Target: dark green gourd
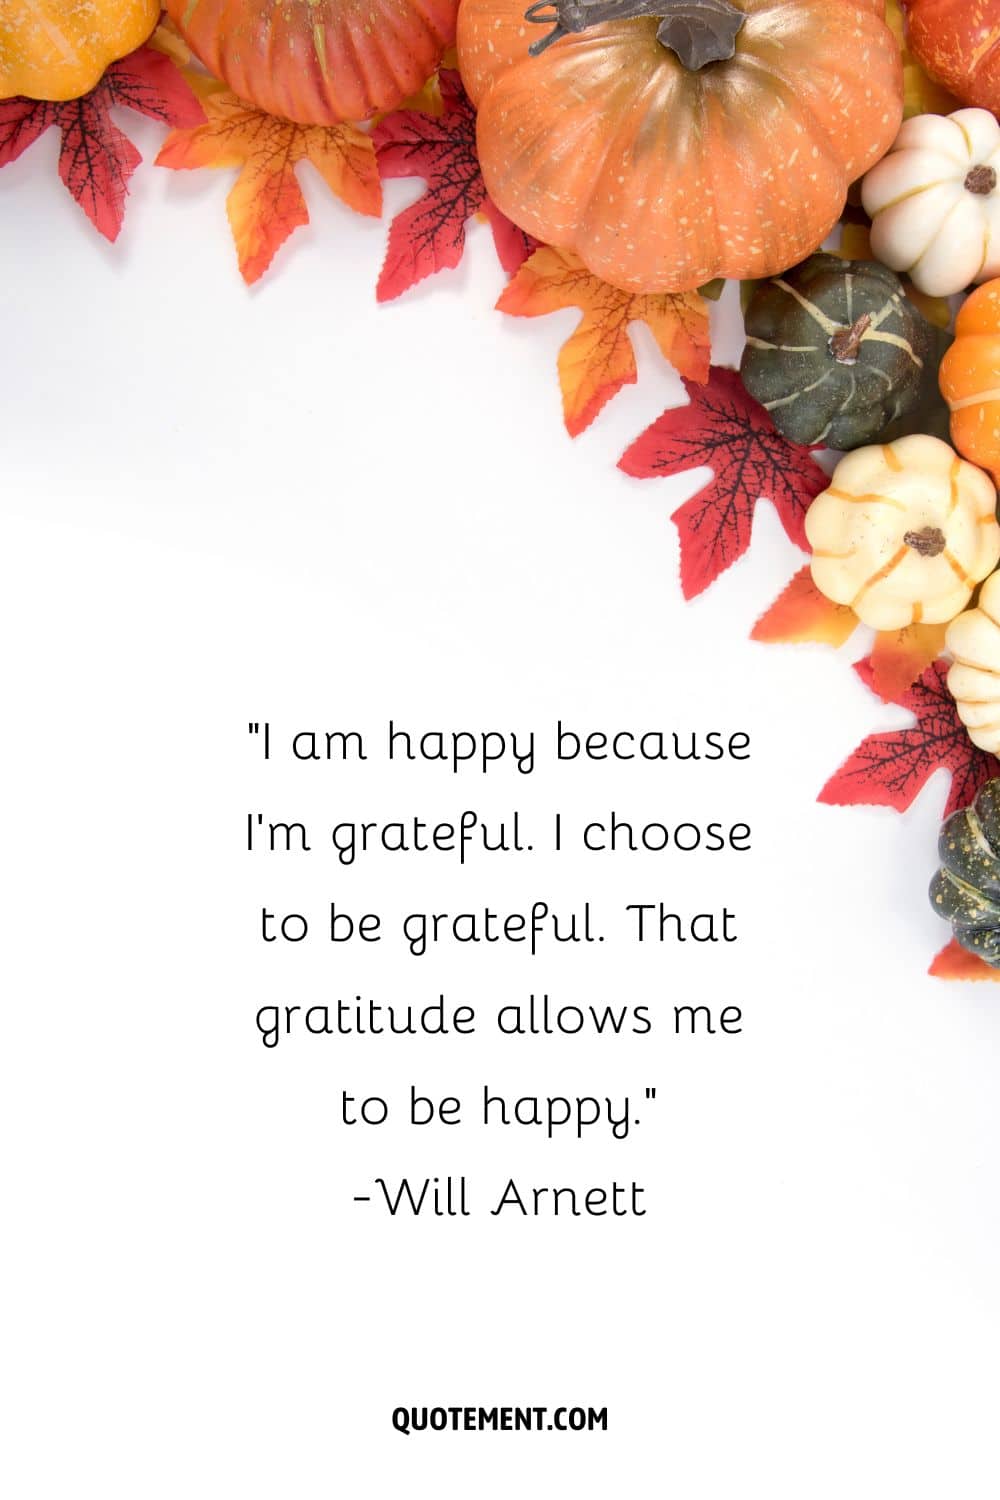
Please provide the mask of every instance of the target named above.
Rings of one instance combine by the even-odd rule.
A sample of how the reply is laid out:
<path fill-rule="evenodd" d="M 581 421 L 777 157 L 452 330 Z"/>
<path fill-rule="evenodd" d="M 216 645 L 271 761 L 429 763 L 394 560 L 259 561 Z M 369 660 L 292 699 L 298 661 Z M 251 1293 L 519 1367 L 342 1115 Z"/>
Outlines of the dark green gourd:
<path fill-rule="evenodd" d="M 939 915 L 950 921 L 955 938 L 963 948 L 977 955 L 991 967 L 1000 968 L 1000 778 L 993 778 L 981 789 L 971 807 L 952 814 L 943 825 L 939 840 L 939 857 L 941 865 L 930 886 L 931 902 Z"/>
<path fill-rule="evenodd" d="M 935 330 L 906 296 L 896 274 L 874 262 L 850 261 L 820 252 L 784 275 L 759 284 L 745 313 L 747 341 L 740 372 L 748 392 L 767 409 L 779 430 L 794 441 L 850 450 L 875 441 L 919 402 L 924 372 L 936 356 Z"/>

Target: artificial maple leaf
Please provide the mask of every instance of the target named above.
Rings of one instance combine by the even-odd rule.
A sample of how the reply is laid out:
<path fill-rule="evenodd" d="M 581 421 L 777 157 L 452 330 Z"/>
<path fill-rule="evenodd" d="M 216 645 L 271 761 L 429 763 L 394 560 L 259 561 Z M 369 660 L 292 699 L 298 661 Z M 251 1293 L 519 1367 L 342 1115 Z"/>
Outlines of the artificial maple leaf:
<path fill-rule="evenodd" d="M 769 643 L 790 643 L 817 642 L 837 647 L 843 645 L 860 623 L 850 607 L 833 603 L 817 589 L 812 579 L 810 568 L 806 565 L 796 573 L 788 585 L 755 625 L 751 633 L 751 640 Z"/>
<path fill-rule="evenodd" d="M 435 71 L 422 86 L 397 106 L 399 111 L 414 111 L 438 117 L 443 113 L 444 105 L 442 101 L 439 72 Z M 393 114 L 394 110 L 388 110 L 376 118 L 374 123 Z"/>
<path fill-rule="evenodd" d="M 394 217 L 390 229 L 386 255 L 377 286 L 378 301 L 392 300 L 432 273 L 457 267 L 463 255 L 467 220 L 483 212 L 490 224 L 502 269 L 513 274 L 537 243 L 513 225 L 488 198 L 476 151 L 475 112 L 456 71 L 442 68 L 439 78 L 442 112 L 436 116 L 417 110 L 400 110 L 383 117 L 372 134 L 382 178 L 421 177 L 428 187 L 419 200 Z"/>
<path fill-rule="evenodd" d="M 180 68 L 191 68 L 193 60 L 192 54 L 188 45 L 170 16 L 162 15 L 160 22 L 147 43 L 151 47 L 166 54 Z"/>
<path fill-rule="evenodd" d="M 951 772 L 951 786 L 944 816 L 969 805 L 983 785 L 1000 772 L 998 760 L 974 746 L 960 720 L 945 681 L 950 662 L 940 657 L 925 670 L 918 680 L 891 700 L 912 712 L 917 722 L 908 728 L 880 732 L 867 737 L 822 789 L 818 801 L 835 805 L 880 805 L 902 811 L 909 807 L 930 776 L 941 767 Z M 857 662 L 855 669 L 869 688 L 875 691 L 871 661 Z"/>
<path fill-rule="evenodd" d="M 1000 970 L 990 967 L 979 955 L 969 952 L 960 945 L 956 939 L 952 939 L 935 957 L 930 966 L 928 972 L 931 976 L 947 980 L 986 981 L 1000 981 Z"/>
<path fill-rule="evenodd" d="M 823 643 L 839 649 L 861 624 L 851 607 L 832 602 L 818 590 L 807 564 L 794 577 L 753 628 L 750 639 L 766 643 Z M 885 701 L 893 701 L 918 679 L 944 648 L 945 625 L 912 625 L 899 630 L 876 633 L 871 654 L 871 687 Z"/>
<path fill-rule="evenodd" d="M 94 89 L 77 99 L 66 101 L 39 101 L 16 97 L 0 101 L 0 168 L 14 160 L 50 127 L 58 127 L 63 135 L 58 169 L 62 180 L 98 230 L 110 241 L 116 240 L 122 227 L 129 182 L 142 157 L 130 140 L 112 123 L 111 108 L 127 108 L 172 126 L 194 126 L 205 117 L 188 83 L 168 56 L 146 45 L 110 66 Z"/>
<path fill-rule="evenodd" d="M 747 393 L 736 370 L 712 366 L 707 386 L 684 380 L 691 404 L 665 411 L 625 452 L 618 465 L 627 474 L 641 478 L 674 475 L 704 466 L 711 468 L 714 477 L 671 516 L 680 533 L 682 590 L 687 599 L 699 594 L 746 551 L 750 541 L 754 511 L 759 498 L 770 499 L 790 540 L 807 551 L 803 520 L 809 503 L 830 482 L 807 448 L 780 435 L 767 412 Z"/>
<path fill-rule="evenodd" d="M 239 176 L 227 199 L 227 211 L 242 277 L 251 285 L 268 269 L 277 251 L 296 228 L 309 222 L 308 210 L 295 171 L 301 161 L 310 161 L 336 196 L 360 214 L 378 216 L 381 210 L 381 187 L 370 137 L 352 125 L 301 126 L 259 110 L 214 83 L 201 90 L 206 122 L 193 129 L 176 131 L 167 139 L 157 158 L 157 164 L 179 170 L 212 167 L 239 168 Z"/>
<path fill-rule="evenodd" d="M 884 702 L 895 702 L 902 693 L 918 680 L 944 649 L 946 625 L 916 624 L 894 631 L 883 631 L 876 634 L 870 659 L 872 668 L 872 689 Z"/>
<path fill-rule="evenodd" d="M 591 423 L 605 404 L 625 385 L 637 381 L 637 367 L 628 329 L 632 321 L 644 321 L 650 328 L 664 357 L 683 375 L 701 383 L 708 379 L 710 346 L 708 308 L 700 293 L 637 295 L 617 289 L 591 274 L 574 253 L 551 247 L 539 247 L 522 266 L 497 301 L 497 309 L 514 316 L 535 317 L 571 307 L 581 310 L 581 319 L 559 353 L 558 366 L 565 425 L 571 436 L 576 436 Z"/>
<path fill-rule="evenodd" d="M 902 53 L 904 85 L 904 118 L 927 113 L 949 114 L 961 107 L 958 101 L 926 74 L 909 49 L 902 7 L 899 0 L 886 0 L 886 22 L 895 34 Z"/>

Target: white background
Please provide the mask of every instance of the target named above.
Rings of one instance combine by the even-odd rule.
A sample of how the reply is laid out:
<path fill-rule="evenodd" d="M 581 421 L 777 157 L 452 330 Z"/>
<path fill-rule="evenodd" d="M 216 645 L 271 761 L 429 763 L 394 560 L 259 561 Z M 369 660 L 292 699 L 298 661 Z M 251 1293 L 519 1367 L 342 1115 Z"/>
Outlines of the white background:
<path fill-rule="evenodd" d="M 751 555 L 694 605 L 681 602 L 671 510 L 705 477 L 639 484 L 614 470 L 623 446 L 683 391 L 640 329 L 641 380 L 573 444 L 562 431 L 554 359 L 575 315 L 521 323 L 490 311 L 502 282 L 485 229 L 474 229 L 465 267 L 382 309 L 373 300 L 386 226 L 350 216 L 302 169 L 313 219 L 254 293 L 239 281 L 223 212 L 230 174 L 140 171 L 119 246 L 102 243 L 57 181 L 55 136 L 38 144 L 0 180 L 5 659 L 4 1144 L 6 1423 L 0 1477 L 11 1500 L 318 1500 L 322 1497 L 677 1495 L 681 1500 L 996 1497 L 999 991 L 923 977 L 946 933 L 925 904 L 946 780 L 938 775 L 910 815 L 817 806 L 815 793 L 865 732 L 906 720 L 854 680 L 860 637 L 841 652 L 751 645 L 751 624 L 801 561 L 762 505 Z M 540 820 L 545 810 L 749 820 L 756 838 L 752 857 L 478 861 L 371 859 L 344 874 L 321 852 L 299 861 L 254 861 L 243 850 L 245 812 L 324 820 L 513 809 Z M 727 949 L 629 948 L 538 957 L 463 949 L 418 961 L 382 949 L 263 948 L 254 935 L 261 902 L 321 913 L 327 901 L 397 913 L 589 897 L 609 914 L 635 899 L 737 911 L 740 942 Z M 627 999 L 652 1006 L 660 1022 L 650 1039 L 426 1042 L 313 1039 L 264 1052 L 254 1029 L 255 1007 L 270 1000 L 462 997 L 489 1010 L 534 988 L 585 1004 Z M 517 1092 L 659 1093 L 630 1141 L 540 1142 L 533 1131 L 344 1131 L 335 1118 L 338 1089 L 401 1096 L 409 1082 L 475 1099 L 484 1081 Z M 414 728 L 535 727 L 542 761 L 534 776 L 469 777 L 260 763 L 245 726 L 362 728 L 377 736 L 390 715 Z M 748 730 L 755 758 L 730 770 L 604 766 L 553 773 L 544 752 L 556 717 L 581 727 Z M 606 1404 L 608 1434 L 397 1436 L 388 1419 L 395 1404 Z M 645 1219 L 493 1220 L 484 1211 L 510 1174 L 527 1183 L 641 1181 L 649 1208 Z M 467 1221 L 389 1219 L 350 1200 L 374 1175 L 467 1173 L 480 1214 Z M 696 997 L 743 1006 L 745 1033 L 691 1043 L 669 1035 L 671 1005 Z M 733 308 L 717 326 L 717 358 L 738 354 Z M 148 162 L 161 134 L 128 120 Z M 390 212 L 420 190 L 390 183 Z"/>

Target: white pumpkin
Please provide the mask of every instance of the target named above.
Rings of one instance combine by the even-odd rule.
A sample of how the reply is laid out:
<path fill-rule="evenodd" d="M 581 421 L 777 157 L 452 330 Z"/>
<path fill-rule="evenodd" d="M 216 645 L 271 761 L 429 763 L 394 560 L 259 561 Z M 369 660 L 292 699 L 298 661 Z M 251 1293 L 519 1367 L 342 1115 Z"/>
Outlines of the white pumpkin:
<path fill-rule="evenodd" d="M 974 744 L 991 753 L 1000 753 L 1000 572 L 988 578 L 982 589 L 977 607 L 961 614 L 951 623 L 946 634 L 946 646 L 956 660 L 947 677 L 948 687 L 956 701 L 958 714 Z"/>
<path fill-rule="evenodd" d="M 1000 274 L 1000 126 L 989 110 L 970 108 L 945 116 L 926 114 L 905 121 L 891 151 L 862 179 L 863 206 L 873 221 L 871 244 L 874 256 L 895 271 L 907 273 L 919 289 L 933 296 L 949 296 Z"/>
<path fill-rule="evenodd" d="M 887 445 L 862 447 L 842 458 L 828 488 L 815 498 L 806 515 L 805 530 L 812 550 L 811 571 L 817 589 L 832 601 L 852 608 L 862 622 L 878 630 L 893 630 L 919 623 L 947 623 L 966 607 L 976 584 L 992 572 L 1000 559 L 1000 529 L 996 517 L 996 491 L 988 475 L 960 458 L 948 444 L 931 436 L 914 434 Z"/>

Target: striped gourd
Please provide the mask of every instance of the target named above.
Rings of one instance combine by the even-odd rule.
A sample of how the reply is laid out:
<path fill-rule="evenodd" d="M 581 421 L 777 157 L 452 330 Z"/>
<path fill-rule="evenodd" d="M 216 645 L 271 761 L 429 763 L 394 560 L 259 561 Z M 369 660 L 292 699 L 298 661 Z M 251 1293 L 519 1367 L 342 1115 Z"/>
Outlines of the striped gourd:
<path fill-rule="evenodd" d="M 1000 967 L 1000 779 L 993 778 L 981 789 L 972 805 L 951 815 L 942 826 L 939 841 L 940 867 L 930 886 L 931 903 L 939 915 L 950 922 L 955 938 L 962 947 L 980 957 L 992 968 Z"/>
<path fill-rule="evenodd" d="M 822 252 L 780 277 L 762 283 L 751 298 L 746 313 L 747 343 L 740 371 L 748 391 L 767 409 L 779 430 L 794 440 L 848 451 L 872 442 L 918 404 L 924 374 L 935 349 L 934 330 L 905 294 L 896 274 L 874 262 L 847 261 Z"/>

